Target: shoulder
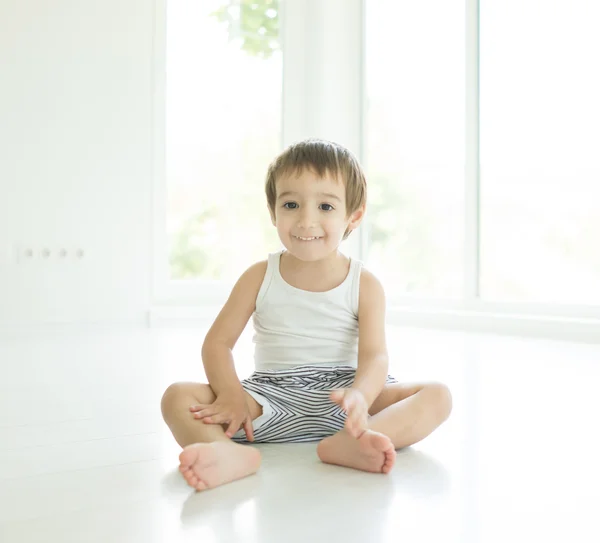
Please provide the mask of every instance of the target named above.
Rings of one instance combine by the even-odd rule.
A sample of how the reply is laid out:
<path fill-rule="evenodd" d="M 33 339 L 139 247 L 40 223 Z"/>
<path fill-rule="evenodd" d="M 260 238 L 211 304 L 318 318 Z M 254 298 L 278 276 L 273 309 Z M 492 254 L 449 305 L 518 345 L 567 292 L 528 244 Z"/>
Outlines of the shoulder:
<path fill-rule="evenodd" d="M 232 349 L 246 325 L 255 308 L 256 298 L 265 274 L 267 265 L 266 260 L 252 265 L 239 277 L 228 298 L 206 336 L 205 343 L 216 341 L 223 342 Z"/>
<path fill-rule="evenodd" d="M 361 269 L 359 303 L 363 301 L 369 300 L 375 298 L 385 299 L 385 293 L 382 285 L 378 278 L 370 271 L 364 267 Z"/>
<path fill-rule="evenodd" d="M 243 313 L 254 311 L 256 300 L 267 269 L 267 261 L 262 261 L 254 264 L 244 271 L 235 284 L 224 307 L 225 315 L 233 311 Z"/>
<path fill-rule="evenodd" d="M 244 271 L 235 284 L 231 292 L 229 299 L 231 301 L 237 301 L 249 299 L 255 300 L 266 273 L 267 267 L 267 261 L 262 261 L 254 264 Z"/>
<path fill-rule="evenodd" d="M 268 260 L 263 260 L 252 265 L 247 269 L 243 272 L 238 281 L 238 285 L 243 283 L 245 287 L 252 286 L 260 286 L 265 276 L 268 264 Z"/>
<path fill-rule="evenodd" d="M 250 266 L 244 273 L 244 275 L 254 276 L 263 275 L 266 271 L 268 263 L 268 260 L 264 260 L 257 262 Z"/>

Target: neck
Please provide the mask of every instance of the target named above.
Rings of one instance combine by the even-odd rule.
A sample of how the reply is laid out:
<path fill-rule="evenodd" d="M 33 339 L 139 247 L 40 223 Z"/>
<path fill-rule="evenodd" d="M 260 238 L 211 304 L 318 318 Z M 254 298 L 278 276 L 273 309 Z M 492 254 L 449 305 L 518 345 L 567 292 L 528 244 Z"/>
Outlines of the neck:
<path fill-rule="evenodd" d="M 337 250 L 328 255 L 328 256 L 322 259 L 314 261 L 304 261 L 299 259 L 288 251 L 284 251 L 281 257 L 286 260 L 288 265 L 295 270 L 298 271 L 312 272 L 313 271 L 318 272 L 327 270 L 343 261 L 347 261 L 347 257 Z"/>

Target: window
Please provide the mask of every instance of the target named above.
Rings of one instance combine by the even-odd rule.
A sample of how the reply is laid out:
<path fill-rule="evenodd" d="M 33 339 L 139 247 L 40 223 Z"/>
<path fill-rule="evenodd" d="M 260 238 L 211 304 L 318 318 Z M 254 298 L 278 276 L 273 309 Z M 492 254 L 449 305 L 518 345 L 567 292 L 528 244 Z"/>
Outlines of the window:
<path fill-rule="evenodd" d="M 600 89 L 595 51 L 600 50 L 600 7 L 590 0 L 554 1 L 436 0 L 424 3 L 401 0 L 352 0 L 343 10 L 328 2 L 286 2 L 282 12 L 279 0 L 167 0 L 166 118 L 167 224 L 168 248 L 162 237 L 157 255 L 169 254 L 155 263 L 155 297 L 167 301 L 189 301 L 191 291 L 202 304 L 219 302 L 245 268 L 281 246 L 270 220 L 263 189 L 268 164 L 286 144 L 305 137 L 322 137 L 342 142 L 361 157 L 369 183 L 369 206 L 361 231 L 351 237 L 342 249 L 362 259 L 382 281 L 393 306 L 410 298 L 425 308 L 507 313 L 522 312 L 569 316 L 596 315 L 600 304 L 600 163 L 596 158 L 600 143 Z"/>
<path fill-rule="evenodd" d="M 600 164 L 597 157 L 600 146 L 600 79 L 598 75 L 600 8 L 596 2 L 581 0 L 546 2 L 539 0 L 481 0 L 481 84 L 481 294 L 487 300 L 589 304 L 600 302 Z"/>
<path fill-rule="evenodd" d="M 279 41 L 278 0 L 231 1 L 223 0 L 167 0 L 166 123 L 167 225 L 171 280 L 230 280 L 237 277 L 248 266 L 278 247 L 276 233 L 270 222 L 263 189 L 268 164 L 281 149 L 281 108 L 282 62 Z"/>
<path fill-rule="evenodd" d="M 369 184 L 368 266 L 381 278 L 389 294 L 447 298 L 462 297 L 464 248 L 464 208 L 465 26 L 464 2 L 443 0 L 423 3 L 406 0 L 369 0 L 366 4 L 366 83 L 367 100 L 364 162 Z"/>

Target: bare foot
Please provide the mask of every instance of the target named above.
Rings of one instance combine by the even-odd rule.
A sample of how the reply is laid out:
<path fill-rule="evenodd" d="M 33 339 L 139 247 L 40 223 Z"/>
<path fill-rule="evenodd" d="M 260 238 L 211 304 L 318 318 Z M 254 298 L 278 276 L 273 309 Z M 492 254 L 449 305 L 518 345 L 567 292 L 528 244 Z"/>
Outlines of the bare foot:
<path fill-rule="evenodd" d="M 392 469 L 397 455 L 393 444 L 389 438 L 383 434 L 369 430 L 365 431 L 361 437 L 357 439 L 344 430 L 320 442 L 317 448 L 319 458 L 324 462 L 377 473 L 388 473 Z"/>
<path fill-rule="evenodd" d="M 189 485 L 198 490 L 203 490 L 211 488 L 245 477 L 254 473 L 260 468 L 261 456 L 259 451 L 250 447 L 230 442 L 214 442 L 212 443 L 200 443 L 186 446 L 179 457 L 180 461 L 179 469 Z"/>

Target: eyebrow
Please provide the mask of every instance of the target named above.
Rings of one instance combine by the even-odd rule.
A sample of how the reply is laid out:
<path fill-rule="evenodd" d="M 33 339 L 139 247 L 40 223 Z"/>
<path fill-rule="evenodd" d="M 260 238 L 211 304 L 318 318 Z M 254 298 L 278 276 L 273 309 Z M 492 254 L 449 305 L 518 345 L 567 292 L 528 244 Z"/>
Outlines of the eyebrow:
<path fill-rule="evenodd" d="M 334 199 L 340 202 L 342 201 L 338 196 L 332 193 L 328 193 L 320 192 L 316 195 Z M 278 199 L 280 199 L 289 196 L 294 196 L 298 194 L 297 192 L 291 191 L 286 191 L 278 195 Z"/>

